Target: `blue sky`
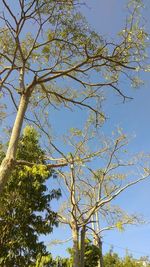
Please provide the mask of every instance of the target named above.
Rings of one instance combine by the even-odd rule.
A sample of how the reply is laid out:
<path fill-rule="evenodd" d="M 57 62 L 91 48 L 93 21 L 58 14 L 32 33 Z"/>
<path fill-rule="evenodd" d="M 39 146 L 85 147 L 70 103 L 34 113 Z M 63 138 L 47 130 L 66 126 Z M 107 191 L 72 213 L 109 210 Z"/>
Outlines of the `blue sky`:
<path fill-rule="evenodd" d="M 150 77 L 149 73 L 143 73 L 142 77 L 145 83 L 141 88 L 137 89 L 128 88 L 130 93 L 134 98 L 133 100 L 123 104 L 119 97 L 107 92 L 108 98 L 104 105 L 104 110 L 108 116 L 108 118 L 102 130 L 107 134 L 111 134 L 115 127 L 120 126 L 127 135 L 134 136 L 130 144 L 129 148 L 132 153 L 143 151 L 150 154 L 150 103 L 149 105 L 150 93 L 149 87 L 150 81 Z M 90 25 L 106 38 L 109 39 L 110 37 L 115 38 L 116 34 L 122 29 L 126 16 L 126 8 L 125 8 L 127 1 L 123 0 L 122 1 L 114 0 L 89 0 L 84 2 L 88 5 L 82 9 L 87 18 Z M 103 248 L 104 252 L 108 251 L 112 244 L 116 252 L 123 256 L 127 251 L 137 258 L 141 256 L 148 255 L 150 256 L 150 241 L 149 236 L 150 228 L 150 224 L 139 226 L 127 227 L 125 232 L 111 231 L 105 233 L 103 240 Z M 150 179 L 129 189 L 120 196 L 116 202 L 119 205 L 127 211 L 131 213 L 137 213 L 142 214 L 145 219 L 150 222 L 149 198 L 150 194 Z M 49 243 L 50 239 L 54 238 L 59 239 L 67 239 L 70 235 L 67 228 L 55 230 L 51 237 L 46 237 L 45 241 Z M 146 25 L 147 32 L 150 28 L 150 2 L 147 0 L 145 3 L 145 9 L 143 15 Z M 50 249 L 54 255 L 65 255 L 64 251 L 65 245 L 60 245 L 55 247 L 51 247 Z M 70 120 L 67 121 L 66 126 L 68 127 L 72 127 L 72 122 L 78 125 L 78 119 L 81 111 L 78 112 L 71 115 Z M 56 110 L 55 114 L 57 117 L 57 125 L 55 129 L 56 133 L 59 133 L 58 125 L 63 126 L 62 116 L 59 114 L 56 115 Z M 81 117 L 80 123 L 82 124 L 84 117 Z M 67 111 L 63 112 L 64 117 Z M 70 241 L 67 246 L 71 245 Z"/>

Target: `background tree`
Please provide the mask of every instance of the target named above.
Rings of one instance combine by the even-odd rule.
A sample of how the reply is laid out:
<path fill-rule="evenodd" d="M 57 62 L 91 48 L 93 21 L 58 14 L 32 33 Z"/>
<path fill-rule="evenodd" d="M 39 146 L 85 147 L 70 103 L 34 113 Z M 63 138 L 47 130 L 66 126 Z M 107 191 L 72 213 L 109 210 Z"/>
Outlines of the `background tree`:
<path fill-rule="evenodd" d="M 91 124 L 87 124 L 84 131 L 77 129 L 71 129 L 71 136 L 66 136 L 66 142 L 68 141 L 71 153 L 67 154 L 68 165 L 65 170 L 57 170 L 60 187 L 66 192 L 67 201 L 63 204 L 58 213 L 60 223 L 68 224 L 72 232 L 73 246 L 73 267 L 79 266 L 84 267 L 85 263 L 85 239 L 87 234 L 94 233 L 94 239 L 101 241 L 100 238 L 104 231 L 116 228 L 122 230 L 124 225 L 129 224 L 136 224 L 140 222 L 140 219 L 135 215 L 128 215 L 112 203 L 120 194 L 128 188 L 145 179 L 149 176 L 149 169 L 143 166 L 144 155 L 136 155 L 133 159 L 129 159 L 129 155 L 127 155 L 126 147 L 128 143 L 126 136 L 119 131 L 117 135 L 110 139 L 102 138 L 98 135 L 101 146 L 98 145 L 98 139 L 95 140 L 95 132 L 92 132 Z M 96 242 L 100 252 L 102 249 L 101 242 Z M 101 251 L 100 263 L 102 267 L 102 253 Z M 100 226 L 95 228 L 93 225 L 100 223 Z"/>
<path fill-rule="evenodd" d="M 31 264 L 29 267 L 33 267 L 31 266 L 38 267 L 57 267 L 58 265 L 54 259 L 52 258 L 51 254 L 49 254 L 45 256 L 39 254 L 37 257 L 36 263 L 35 264 Z"/>
<path fill-rule="evenodd" d="M 0 199 L 0 266 L 33 266 L 34 261 L 39 254 L 46 255 L 46 247 L 43 242 L 39 241 L 39 235 L 44 234 L 45 235 L 52 232 L 53 226 L 57 226 L 58 222 L 56 213 L 51 210 L 50 203 L 52 199 L 58 199 L 60 195 L 60 190 L 49 190 L 46 185 L 46 181 L 50 178 L 52 171 L 48 171 L 43 165 L 45 161 L 45 153 L 41 148 L 39 144 L 39 138 L 37 133 L 33 127 L 27 126 L 24 131 L 19 141 L 17 156 L 17 160 L 27 160 L 31 163 L 33 162 L 39 165 L 27 166 L 17 166 L 12 173 L 10 178 Z M 1 159 L 4 155 L 4 153 L 1 146 Z"/>
<path fill-rule="evenodd" d="M 150 265 L 149 261 L 146 259 L 147 260 L 138 259 L 134 259 L 132 255 L 127 255 L 123 258 L 121 258 L 116 254 L 118 253 L 113 252 L 112 248 L 109 252 L 104 255 L 104 261 L 105 265 L 103 266 L 110 267 L 108 266 L 117 267 L 141 267 L 145 266 L 149 267 Z"/>
<path fill-rule="evenodd" d="M 106 267 L 110 266 L 115 267 L 120 267 L 122 266 L 121 259 L 119 259 L 119 256 L 111 250 L 104 256 L 105 267 L 106 265 Z"/>
<path fill-rule="evenodd" d="M 42 107 L 43 114 L 45 110 L 51 117 L 51 107 L 67 107 L 78 106 L 85 109 L 86 108 L 95 114 L 95 124 L 98 125 L 100 119 L 104 118 L 101 108 L 100 101 L 102 97 L 101 89 L 109 88 L 114 90 L 118 94 L 122 96 L 124 101 L 128 97 L 124 91 L 119 86 L 119 79 L 128 78 L 134 86 L 139 85 L 141 82 L 137 76 L 137 71 L 144 67 L 143 62 L 145 58 L 145 41 L 147 36 L 140 22 L 138 14 L 143 2 L 134 0 L 130 1 L 130 17 L 116 42 L 108 41 L 89 28 L 88 24 L 79 9 L 81 1 L 73 0 L 64 1 L 52 0 L 31 0 L 27 1 L 21 0 L 15 0 L 15 7 L 10 0 L 2 0 L 0 22 L 1 27 L 0 32 L 0 63 L 1 85 L 1 100 L 9 105 L 9 111 L 16 112 L 15 120 L 12 124 L 12 132 L 5 158 L 3 160 L 0 167 L 0 191 L 2 191 L 7 181 L 16 162 L 16 156 L 19 138 L 24 119 L 28 118 L 38 125 L 37 117 L 37 113 Z M 135 70 L 135 77 L 132 76 Z"/>
<path fill-rule="evenodd" d="M 84 254 L 85 261 L 84 266 L 87 267 L 93 267 L 97 266 L 99 257 L 99 248 L 93 244 L 92 243 L 89 239 L 85 239 L 87 240 L 84 240 L 85 244 L 85 256 Z M 69 248 L 68 251 L 70 255 L 70 263 L 72 263 L 68 266 L 73 266 L 74 259 L 73 261 L 74 255 L 74 250 L 73 248 Z M 81 254 L 81 247 L 79 247 L 79 254 Z"/>
<path fill-rule="evenodd" d="M 131 254 L 127 254 L 123 257 L 119 257 L 119 255 L 112 250 L 114 249 L 110 249 L 104 256 L 104 266 L 107 267 L 142 267 L 144 266 L 149 267 L 150 265 L 150 263 L 148 257 L 142 257 L 139 259 L 135 259 Z M 97 266 L 98 262 L 99 254 L 99 250 L 97 246 L 93 245 L 91 241 L 90 240 L 86 240 L 85 253 L 85 267 L 93 267 Z M 70 258 L 59 258 L 59 261 L 57 261 L 57 259 L 52 261 L 52 257 L 50 256 L 46 257 L 43 257 L 43 261 L 44 263 L 44 258 L 47 259 L 49 259 L 49 262 L 53 262 L 55 264 L 49 265 L 46 266 L 53 267 L 59 267 L 57 266 L 66 267 L 72 267 L 73 255 L 73 249 L 71 248 L 68 249 L 70 256 Z M 41 267 L 43 266 L 42 264 Z"/>
<path fill-rule="evenodd" d="M 72 265 L 72 260 L 71 256 L 70 258 L 66 258 L 56 257 L 54 260 L 51 254 L 49 254 L 46 256 L 38 255 L 35 265 L 31 265 L 31 266 L 40 267 L 71 267 Z M 71 249 L 70 250 L 71 252 Z"/>

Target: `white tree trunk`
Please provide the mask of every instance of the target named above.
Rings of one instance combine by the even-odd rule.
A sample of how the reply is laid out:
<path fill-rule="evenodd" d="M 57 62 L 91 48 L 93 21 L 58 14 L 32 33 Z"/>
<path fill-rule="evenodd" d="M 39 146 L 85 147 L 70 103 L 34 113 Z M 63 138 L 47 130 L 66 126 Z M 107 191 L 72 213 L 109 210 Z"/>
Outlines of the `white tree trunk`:
<path fill-rule="evenodd" d="M 78 267 L 80 266 L 80 262 L 79 247 L 79 236 L 78 229 L 75 224 L 74 226 L 73 224 L 72 229 L 73 245 L 73 267 Z"/>
<path fill-rule="evenodd" d="M 21 97 L 17 113 L 16 117 L 12 131 L 8 147 L 5 158 L 3 160 L 0 167 L 0 193 L 2 192 L 5 185 L 6 184 L 11 173 L 14 165 L 17 149 L 19 139 L 22 126 L 24 117 L 29 101 L 29 95 L 27 94 L 23 94 Z"/>

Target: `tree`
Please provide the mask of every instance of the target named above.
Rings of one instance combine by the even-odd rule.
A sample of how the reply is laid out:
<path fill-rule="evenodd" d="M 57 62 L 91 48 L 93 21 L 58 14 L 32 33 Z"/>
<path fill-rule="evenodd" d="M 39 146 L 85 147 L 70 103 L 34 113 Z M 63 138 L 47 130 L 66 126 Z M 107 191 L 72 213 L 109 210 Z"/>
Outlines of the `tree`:
<path fill-rule="evenodd" d="M 62 258 L 58 257 L 55 259 L 53 259 L 51 254 L 50 254 L 46 256 L 38 255 L 36 262 L 35 267 L 44 267 L 42 266 L 47 267 L 71 267 L 72 265 L 72 259 L 66 258 Z"/>
<path fill-rule="evenodd" d="M 144 155 L 137 155 L 132 160 L 127 155 L 126 145 L 128 144 L 127 137 L 120 131 L 110 139 L 103 138 L 103 145 L 99 134 L 95 142 L 95 130 L 93 133 L 91 125 L 88 121 L 84 132 L 79 129 L 71 129 L 71 136 L 67 136 L 66 139 L 69 143 L 71 152 L 66 157 L 69 163 L 65 170 L 57 170 L 59 181 L 67 198 L 67 202 L 63 203 L 62 206 L 58 212 L 59 220 L 61 223 L 69 225 L 72 232 L 73 248 L 73 267 L 85 267 L 85 240 L 87 235 L 94 233 L 94 238 L 96 238 L 96 244 L 99 249 L 100 266 L 102 266 L 102 259 L 101 234 L 105 231 L 117 228 L 121 231 L 126 224 L 136 224 L 140 222 L 138 216 L 134 215 L 128 215 L 112 203 L 120 194 L 128 188 L 149 177 L 149 169 L 143 165 Z M 100 220 L 101 225 L 95 228 L 92 224 L 98 224 Z M 99 138 L 101 146 L 97 143 Z M 134 171 L 137 167 L 137 173 Z"/>
<path fill-rule="evenodd" d="M 113 251 L 113 249 L 110 249 L 104 256 L 104 266 L 107 267 L 142 267 L 144 266 L 149 267 L 150 265 L 150 263 L 148 257 L 141 257 L 140 259 L 136 259 L 131 255 L 133 254 L 126 254 L 125 257 L 121 258 L 118 254 Z M 93 267 L 97 266 L 98 262 L 99 254 L 99 250 L 97 246 L 93 245 L 91 241 L 90 240 L 86 240 L 85 253 L 85 267 Z M 68 249 L 70 256 L 68 259 L 60 258 L 59 259 L 60 266 L 65 267 L 72 267 L 73 255 L 73 249 L 71 248 Z M 59 264 L 57 264 L 57 260 L 56 259 L 54 266 L 55 267 L 59 266 Z M 51 258 L 50 255 L 49 258 Z M 54 265 L 49 265 L 52 266 Z"/>
<path fill-rule="evenodd" d="M 99 248 L 97 246 L 93 245 L 91 241 L 89 239 L 85 239 L 87 240 L 84 240 L 85 244 L 85 253 L 84 258 L 85 262 L 84 266 L 87 267 L 93 267 L 97 266 L 99 257 Z M 74 256 L 74 250 L 73 248 L 69 248 L 68 251 L 70 255 L 70 260 L 71 266 L 73 266 L 74 258 L 73 260 Z M 79 254 L 81 255 L 82 251 L 81 253 L 81 246 L 79 249 Z M 69 258 L 68 261 L 69 263 Z M 68 266 L 70 267 L 70 265 Z M 82 266 L 81 264 L 80 266 Z"/>
<path fill-rule="evenodd" d="M 42 266 L 47 267 L 57 267 L 56 263 L 57 264 L 55 260 L 54 261 L 51 255 L 51 254 L 44 256 L 43 256 L 39 254 L 37 258 L 36 263 L 28 267 L 36 266 L 34 267 L 44 267 Z"/>
<path fill-rule="evenodd" d="M 42 234 L 46 235 L 53 230 L 53 226 L 57 226 L 58 222 L 56 213 L 51 210 L 50 204 L 51 200 L 59 198 L 60 194 L 60 190 L 55 190 L 49 191 L 45 183 L 53 173 L 48 171 L 43 167 L 45 154 L 39 144 L 39 138 L 37 133 L 33 127 L 27 126 L 24 131 L 19 141 L 17 156 L 17 160 L 23 160 L 25 159 L 38 164 L 38 166 L 34 165 L 32 167 L 26 166 L 17 166 L 13 171 L 9 180 L 6 185 L 5 189 L 2 194 L 0 200 L 0 266 L 27 266 L 32 265 L 39 254 L 46 255 L 46 248 L 43 242 L 39 242 L 39 235 Z M 4 154 L 2 150 L 1 151 L 2 158 Z"/>
<path fill-rule="evenodd" d="M 118 255 L 111 250 L 104 256 L 104 258 L 105 266 L 108 267 L 110 266 L 115 267 L 122 267 L 122 263 L 121 260 Z"/>
<path fill-rule="evenodd" d="M 99 258 L 99 254 L 100 252 L 98 247 L 92 244 L 93 243 L 89 240 L 86 240 L 85 245 L 85 256 L 84 254 L 85 260 L 84 258 L 85 262 L 85 267 L 91 266 L 92 267 L 98 266 L 97 265 Z"/>
<path fill-rule="evenodd" d="M 104 267 L 103 250 L 103 235 L 104 237 L 106 231 L 110 231 L 111 230 L 116 229 L 120 231 L 124 231 L 126 225 L 137 225 L 144 222 L 137 214 L 131 215 L 128 214 L 124 211 L 118 206 L 113 205 L 109 203 L 93 215 L 92 226 L 90 229 L 92 231 L 93 239 L 93 243 L 98 247 L 99 251 L 99 260 L 97 266 L 98 267 Z"/>
<path fill-rule="evenodd" d="M 109 252 L 104 255 L 104 261 L 105 267 L 111 267 L 109 266 L 116 267 L 141 267 L 145 266 L 149 267 L 149 265 L 150 265 L 148 260 L 146 259 L 147 260 L 138 259 L 140 260 L 134 259 L 132 255 L 126 255 L 123 259 L 118 256 L 117 253 L 114 253 L 113 250 L 110 250 Z"/>
<path fill-rule="evenodd" d="M 141 84 L 136 72 L 143 68 L 143 62 L 145 58 L 145 42 L 147 35 L 140 23 L 138 13 L 142 5 L 142 1 L 132 0 L 133 5 L 130 5 L 130 16 L 126 23 L 125 27 L 120 34 L 120 39 L 115 42 L 107 41 L 92 30 L 90 30 L 85 19 L 82 15 L 78 8 L 81 2 L 77 0 L 49 0 L 15 0 L 15 7 L 10 0 L 2 0 L 0 23 L 2 25 L 0 31 L 0 55 L 1 95 L 2 101 L 9 104 L 9 110 L 16 111 L 15 121 L 12 125 L 12 131 L 6 155 L 1 164 L 0 169 L 0 191 L 1 193 L 15 165 L 17 164 L 16 157 L 19 138 L 24 119 L 32 121 L 39 126 L 39 120 L 40 116 L 37 115 L 41 107 L 43 118 L 44 106 L 50 117 L 51 107 L 66 107 L 77 106 L 92 111 L 95 115 L 95 124 L 99 124 L 99 118 L 104 120 L 104 115 L 101 110 L 101 88 L 108 88 L 112 89 L 126 100 L 128 97 L 119 85 L 119 80 L 125 77 L 125 79 L 129 78 L 133 86 Z M 135 72 L 135 76 L 131 76 L 131 72 Z M 27 29 L 31 29 L 29 34 Z"/>

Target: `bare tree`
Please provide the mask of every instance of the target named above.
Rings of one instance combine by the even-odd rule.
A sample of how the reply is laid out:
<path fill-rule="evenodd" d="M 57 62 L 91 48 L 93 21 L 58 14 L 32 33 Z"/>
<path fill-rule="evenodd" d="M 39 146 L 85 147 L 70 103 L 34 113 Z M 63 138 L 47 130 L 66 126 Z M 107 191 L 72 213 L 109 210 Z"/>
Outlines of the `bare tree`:
<path fill-rule="evenodd" d="M 72 135 L 71 137 L 67 136 L 67 140 L 73 148 L 72 152 L 68 156 L 68 165 L 66 171 L 58 170 L 58 179 L 61 179 L 61 185 L 66 192 L 68 199 L 67 203 L 63 205 L 58 214 L 60 222 L 69 225 L 72 232 L 73 246 L 73 267 L 84 267 L 85 236 L 92 233 L 95 240 L 95 244 L 100 248 L 100 253 L 99 266 L 103 267 L 102 246 L 102 242 L 101 238 L 104 231 L 118 228 L 121 231 L 126 224 L 137 224 L 143 221 L 138 216 L 134 215 L 129 215 L 124 212 L 118 207 L 114 206 L 112 203 L 113 200 L 130 187 L 146 179 L 149 175 L 149 169 L 143 166 L 143 155 L 137 155 L 132 159 L 129 160 L 129 154 L 127 157 L 125 147 L 128 143 L 126 136 L 120 132 L 114 139 L 108 140 L 104 139 L 100 149 L 96 150 L 98 146 L 98 140 L 93 143 L 94 135 L 91 129 L 87 127 L 85 132 L 75 129 L 71 129 Z"/>
<path fill-rule="evenodd" d="M 130 20 L 128 20 L 124 29 L 120 34 L 120 39 L 116 42 L 110 42 L 105 40 L 100 36 L 88 27 L 87 23 L 79 10 L 81 2 L 76 0 L 61 1 L 57 0 L 16 0 L 15 4 L 10 0 L 2 0 L 0 15 L 0 59 L 1 91 L 2 101 L 8 104 L 10 112 L 16 113 L 14 122 L 12 124 L 12 130 L 6 155 L 0 166 L 0 193 L 7 181 L 12 170 L 16 164 L 16 153 L 20 134 L 24 119 L 35 120 L 34 116 L 41 105 L 46 105 L 50 117 L 51 111 L 50 107 L 69 107 L 74 106 L 88 109 L 94 113 L 96 124 L 98 124 L 99 118 L 105 118 L 98 103 L 101 98 L 101 88 L 108 88 L 112 89 L 117 93 L 122 96 L 123 100 L 129 97 L 119 87 L 119 80 L 124 76 L 130 80 L 133 85 L 138 84 L 139 80 L 131 75 L 131 71 L 135 73 L 142 68 L 142 63 L 144 54 L 146 34 L 140 24 L 137 16 L 140 6 L 139 1 L 133 1 L 133 5 L 130 9 Z"/>

